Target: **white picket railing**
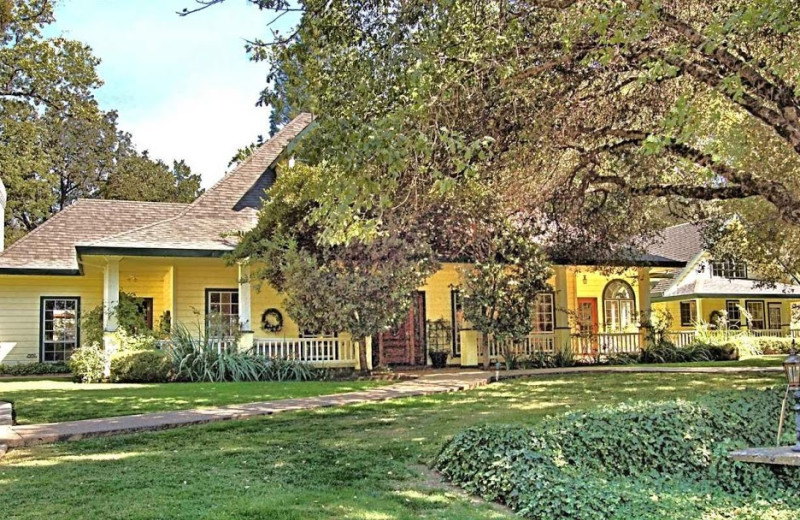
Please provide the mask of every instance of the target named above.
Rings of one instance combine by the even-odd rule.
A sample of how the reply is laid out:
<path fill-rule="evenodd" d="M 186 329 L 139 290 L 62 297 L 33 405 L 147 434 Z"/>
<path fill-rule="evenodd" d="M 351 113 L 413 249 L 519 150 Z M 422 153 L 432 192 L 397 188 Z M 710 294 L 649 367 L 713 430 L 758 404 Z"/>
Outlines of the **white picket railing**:
<path fill-rule="evenodd" d="M 752 329 L 749 331 L 753 336 L 758 337 L 788 337 L 792 334 L 788 328 L 782 328 L 780 329 Z"/>
<path fill-rule="evenodd" d="M 696 333 L 693 329 L 689 331 L 667 331 L 664 338 L 679 347 L 685 347 L 695 343 Z"/>
<path fill-rule="evenodd" d="M 555 347 L 555 338 L 553 333 L 533 333 L 521 341 L 516 342 L 511 339 L 500 341 L 493 339 L 488 339 L 489 358 L 495 358 L 502 357 L 505 352 L 512 352 L 518 356 L 528 356 L 540 353 L 550 354 L 554 353 Z"/>
<path fill-rule="evenodd" d="M 351 366 L 355 364 L 356 354 L 353 342 L 349 339 L 335 338 L 258 338 L 254 340 L 253 352 L 257 355 L 272 358 L 291 359 L 310 363 L 326 365 Z"/>
<path fill-rule="evenodd" d="M 238 346 L 237 342 L 235 338 L 208 338 L 208 344 L 220 354 L 224 352 L 234 352 L 237 350 Z"/>
<path fill-rule="evenodd" d="M 576 355 L 587 355 L 628 353 L 635 354 L 641 350 L 640 334 L 636 332 L 631 332 L 627 333 L 602 333 L 583 335 L 572 335 L 572 347 Z"/>

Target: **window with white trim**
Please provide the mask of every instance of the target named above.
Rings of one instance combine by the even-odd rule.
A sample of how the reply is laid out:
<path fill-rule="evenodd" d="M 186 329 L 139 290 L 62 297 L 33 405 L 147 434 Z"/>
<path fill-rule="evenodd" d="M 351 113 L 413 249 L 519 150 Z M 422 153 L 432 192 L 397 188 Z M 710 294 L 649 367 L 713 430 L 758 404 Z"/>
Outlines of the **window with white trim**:
<path fill-rule="evenodd" d="M 61 362 L 69 360 L 73 351 L 78 347 L 79 335 L 79 322 L 80 302 L 79 298 L 45 297 L 41 299 L 41 357 L 43 362 Z"/>
<path fill-rule="evenodd" d="M 782 317 L 782 303 L 776 302 L 770 302 L 768 305 L 768 311 L 769 329 L 774 330 L 781 330 L 783 326 Z"/>
<path fill-rule="evenodd" d="M 554 316 L 555 312 L 554 305 L 554 295 L 551 293 L 541 293 L 536 295 L 534 304 L 533 317 L 533 333 L 548 333 L 554 331 Z"/>
<path fill-rule="evenodd" d="M 237 330 L 239 318 L 239 296 L 238 289 L 208 289 L 206 292 L 206 311 L 208 331 L 210 336 L 225 336 L 232 335 L 235 330 Z"/>
<path fill-rule="evenodd" d="M 758 330 L 766 329 L 765 305 L 763 301 L 745 301 L 745 308 L 749 316 L 749 325 L 751 329 Z"/>
<path fill-rule="evenodd" d="M 612 332 L 619 331 L 623 331 L 636 324 L 635 309 L 635 299 L 633 291 L 630 284 L 622 280 L 612 280 L 606 287 L 603 294 L 604 300 L 605 326 L 607 331 Z"/>
<path fill-rule="evenodd" d="M 681 326 L 687 327 L 688 326 L 694 326 L 697 320 L 697 312 L 696 301 L 692 300 L 690 301 L 686 301 L 680 302 L 680 312 Z"/>
<path fill-rule="evenodd" d="M 740 302 L 737 300 L 726 300 L 726 304 L 727 320 L 728 328 L 732 330 L 739 330 L 741 326 L 741 315 Z"/>
<path fill-rule="evenodd" d="M 746 263 L 728 259 L 729 260 L 717 261 L 711 261 L 712 272 L 712 276 L 733 279 L 747 279 L 747 268 Z"/>

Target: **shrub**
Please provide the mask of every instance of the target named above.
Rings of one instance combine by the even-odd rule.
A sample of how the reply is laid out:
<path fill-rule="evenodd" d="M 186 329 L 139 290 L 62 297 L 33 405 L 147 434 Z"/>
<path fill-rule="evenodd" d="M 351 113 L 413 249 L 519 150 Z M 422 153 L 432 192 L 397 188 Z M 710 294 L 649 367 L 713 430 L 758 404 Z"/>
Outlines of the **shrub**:
<path fill-rule="evenodd" d="M 277 358 L 263 360 L 265 369 L 262 377 L 264 380 L 277 381 L 307 381 L 321 379 L 325 379 L 325 372 L 317 369 L 310 364 L 294 360 L 290 360 Z"/>
<path fill-rule="evenodd" d="M 774 443 L 782 394 L 780 388 L 768 391 L 729 392 L 705 397 L 694 402 L 636 403 L 572 413 L 546 421 L 535 428 L 486 426 L 466 430 L 447 443 L 437 457 L 435 466 L 449 479 L 471 492 L 508 505 L 523 516 L 542 519 L 647 518 L 700 518 L 712 495 L 725 502 L 742 506 L 765 499 L 784 501 L 793 507 L 800 507 L 797 495 L 800 469 L 748 464 L 729 460 L 726 455 L 731 449 Z"/>
<path fill-rule="evenodd" d="M 792 344 L 792 338 L 768 337 L 760 337 L 755 339 L 764 354 L 789 354 Z"/>
<path fill-rule="evenodd" d="M 706 346 L 699 343 L 685 347 L 678 347 L 674 343 L 665 340 L 657 344 L 651 344 L 642 349 L 640 356 L 640 362 L 645 363 L 669 363 L 699 361 L 707 361 L 711 360 L 711 354 Z"/>
<path fill-rule="evenodd" d="M 113 334 L 113 339 L 116 343 L 117 347 L 116 353 L 134 351 L 157 350 L 158 342 L 156 337 L 151 335 L 133 334 L 129 334 L 124 329 L 120 329 Z"/>
<path fill-rule="evenodd" d="M 153 335 L 153 331 L 148 328 L 140 307 L 141 300 L 134 294 L 120 292 L 119 303 L 116 308 L 112 311 L 116 316 L 120 331 L 139 336 Z M 103 304 L 83 313 L 81 322 L 82 345 L 103 344 L 104 329 L 103 324 Z"/>
<path fill-rule="evenodd" d="M 37 375 L 70 373 L 71 369 L 67 363 L 60 362 L 50 363 L 34 362 L 36 363 L 28 363 L 11 365 L 7 364 L 0 364 L 0 375 L 19 376 Z"/>
<path fill-rule="evenodd" d="M 169 381 L 172 365 L 167 354 L 154 350 L 130 350 L 124 352 L 116 353 L 111 356 L 110 367 L 111 381 L 125 383 L 153 383 Z"/>
<path fill-rule="evenodd" d="M 73 377 L 76 382 L 89 383 L 101 382 L 104 378 L 104 370 L 107 359 L 106 354 L 99 344 L 95 343 L 90 345 L 86 345 L 77 349 L 73 352 L 69 362 L 69 366 L 73 374 Z"/>
<path fill-rule="evenodd" d="M 179 325 L 173 336 L 169 353 L 174 372 L 180 380 L 217 382 L 226 381 L 281 381 L 294 380 L 301 381 L 325 378 L 325 371 L 316 369 L 310 364 L 294 360 L 276 358 L 272 359 L 257 356 L 252 353 L 219 351 L 217 347 L 200 334 L 195 337 L 184 327 Z"/>
<path fill-rule="evenodd" d="M 557 348 L 553 356 L 553 363 L 555 367 L 570 367 L 576 365 L 575 357 L 575 353 L 573 348 L 571 342 L 567 342 L 559 348 Z"/>

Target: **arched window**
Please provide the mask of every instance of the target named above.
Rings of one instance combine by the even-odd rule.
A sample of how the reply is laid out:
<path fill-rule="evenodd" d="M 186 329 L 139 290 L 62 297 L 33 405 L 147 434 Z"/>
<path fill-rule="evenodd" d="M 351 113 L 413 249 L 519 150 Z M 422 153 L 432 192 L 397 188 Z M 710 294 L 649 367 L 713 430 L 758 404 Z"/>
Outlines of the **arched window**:
<path fill-rule="evenodd" d="M 605 323 L 606 329 L 611 332 L 618 331 L 623 331 L 632 326 L 636 323 L 635 299 L 633 290 L 629 284 L 622 280 L 613 280 L 607 284 L 603 292 Z"/>

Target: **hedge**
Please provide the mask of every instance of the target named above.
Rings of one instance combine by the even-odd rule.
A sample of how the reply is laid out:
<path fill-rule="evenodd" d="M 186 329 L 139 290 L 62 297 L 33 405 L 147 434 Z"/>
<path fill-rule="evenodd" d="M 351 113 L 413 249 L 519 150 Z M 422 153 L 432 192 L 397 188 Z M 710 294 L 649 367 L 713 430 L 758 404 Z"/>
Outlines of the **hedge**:
<path fill-rule="evenodd" d="M 164 352 L 153 350 L 132 350 L 112 355 L 110 361 L 110 378 L 112 382 L 129 383 L 155 383 L 168 382 L 171 376 L 172 366 L 170 359 Z"/>
<path fill-rule="evenodd" d="M 472 428 L 454 437 L 439 453 L 435 464 L 445 477 L 472 493 L 507 505 L 524 517 L 548 519 L 659 518 L 698 518 L 721 507 L 732 510 L 757 506 L 754 518 L 781 507 L 800 508 L 799 469 L 731 462 L 726 455 L 732 449 L 750 446 L 765 446 L 774 444 L 782 392 L 778 389 L 767 391 L 728 392 L 702 398 L 693 402 L 682 401 L 627 404 L 568 414 L 533 427 L 488 426 Z"/>
<path fill-rule="evenodd" d="M 6 364 L 0 364 L 0 375 L 22 376 L 33 375 L 60 374 L 70 373 L 70 367 L 64 362 L 48 363 L 34 362 L 36 363 L 30 363 L 10 365 Z"/>

